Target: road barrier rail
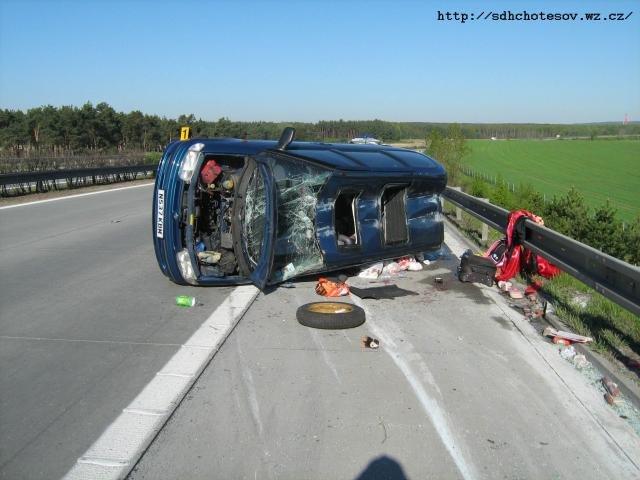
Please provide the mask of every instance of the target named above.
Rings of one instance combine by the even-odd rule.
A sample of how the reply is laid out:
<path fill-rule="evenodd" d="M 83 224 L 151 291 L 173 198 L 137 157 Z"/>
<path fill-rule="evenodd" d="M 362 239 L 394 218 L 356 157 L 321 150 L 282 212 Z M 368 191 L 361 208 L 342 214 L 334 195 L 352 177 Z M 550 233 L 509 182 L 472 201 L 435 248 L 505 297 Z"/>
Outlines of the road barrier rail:
<path fill-rule="evenodd" d="M 144 178 L 155 174 L 157 170 L 157 165 L 151 165 L 115 166 L 88 168 L 34 171 L 0 174 L 0 196 L 12 196 L 33 193 L 40 193 L 55 190 L 68 189 L 91 185 L 107 184 Z"/>
<path fill-rule="evenodd" d="M 566 236 L 527 219 L 516 224 L 516 231 L 521 244 L 553 263 L 566 272 L 632 313 L 640 316 L 640 268 L 629 264 Z M 446 200 L 499 231 L 506 232 L 507 221 L 509 212 L 504 209 L 450 187 L 447 187 L 443 195 Z"/>

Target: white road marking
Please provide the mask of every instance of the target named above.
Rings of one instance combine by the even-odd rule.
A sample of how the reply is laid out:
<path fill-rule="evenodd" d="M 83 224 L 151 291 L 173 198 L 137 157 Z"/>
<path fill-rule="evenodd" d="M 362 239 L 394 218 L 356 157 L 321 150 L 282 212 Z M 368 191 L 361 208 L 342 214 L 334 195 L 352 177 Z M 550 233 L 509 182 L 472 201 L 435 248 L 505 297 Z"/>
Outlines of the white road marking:
<path fill-rule="evenodd" d="M 219 306 L 131 403 L 124 410 L 85 453 L 65 476 L 64 480 L 112 480 L 125 478 L 163 426 L 249 307 L 260 291 L 253 286 L 240 286 L 233 290 L 223 303 Z"/>
<path fill-rule="evenodd" d="M 259 438 L 263 448 L 263 464 L 265 458 L 269 457 L 270 453 L 267 447 L 267 443 L 265 438 L 264 431 L 257 394 L 254 383 L 253 376 L 245 358 L 239 340 L 236 338 L 237 350 L 240 362 L 241 373 L 244 385 L 246 389 L 252 417 L 257 428 Z M 268 479 L 274 478 L 273 477 L 265 464 L 264 466 L 267 471 L 266 475 Z M 239 399 L 236 400 L 239 406 Z M 234 395 L 237 395 L 234 390 Z"/>
<path fill-rule="evenodd" d="M 240 361 L 241 373 L 244 384 L 246 388 L 252 416 L 257 427 L 260 438 L 264 444 L 263 431 L 263 425 L 261 419 L 258 397 L 254 385 L 253 377 L 250 369 L 249 369 L 240 344 L 240 342 L 236 337 L 236 347 Z"/>
<path fill-rule="evenodd" d="M 366 307 L 360 298 L 352 296 L 353 302 L 365 310 L 368 325 L 375 337 L 379 338 L 385 350 L 405 377 L 443 443 L 464 479 L 469 480 L 476 478 L 472 465 L 468 464 L 464 456 L 464 452 L 458 444 L 447 420 L 447 413 L 439 404 L 436 398 L 428 394 L 421 380 L 425 379 L 438 394 L 439 389 L 430 371 L 409 341 L 404 341 L 401 348 L 395 343 L 394 338 L 398 338 L 398 335 L 377 323 L 374 316 Z M 420 374 L 415 373 L 411 365 L 411 361 L 418 363 Z"/>
<path fill-rule="evenodd" d="M 113 192 L 130 189 L 147 187 L 155 184 L 152 182 L 147 184 L 122 187 L 112 189 L 108 189 L 66 196 L 34 201 L 30 202 L 12 205 L 4 206 L 0 207 L 0 210 L 15 208 L 39 204 L 52 202 L 81 197 L 101 194 L 106 193 Z"/>

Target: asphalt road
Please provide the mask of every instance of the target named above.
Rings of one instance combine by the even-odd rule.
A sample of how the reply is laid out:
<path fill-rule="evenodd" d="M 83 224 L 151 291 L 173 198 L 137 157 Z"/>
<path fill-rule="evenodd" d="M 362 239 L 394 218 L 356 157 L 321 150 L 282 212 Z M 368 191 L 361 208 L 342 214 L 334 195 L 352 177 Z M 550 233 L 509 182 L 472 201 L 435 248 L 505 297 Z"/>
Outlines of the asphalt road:
<path fill-rule="evenodd" d="M 293 289 L 280 288 L 257 298 L 133 470 L 130 479 L 340 478 L 445 479 L 466 478 L 604 479 L 640 477 L 640 444 L 637 436 L 567 362 L 492 287 L 458 283 L 451 275 L 464 244 L 449 230 L 446 241 L 452 254 L 395 282 L 415 294 L 393 300 L 352 300 L 364 307 L 368 317 L 364 326 L 344 331 L 311 330 L 296 323 L 297 306 L 317 299 L 311 282 L 296 282 Z M 152 251 L 150 217 L 151 187 L 141 187 L 0 211 L 0 474 L 7 479 L 61 478 L 232 291 L 225 288 L 197 289 L 172 285 L 158 270 Z M 172 304 L 175 294 L 194 293 L 205 306 L 182 310 Z M 362 349 L 360 336 L 370 335 L 382 340 L 379 350 Z M 445 277 L 443 292 L 433 285 L 434 276 Z"/>
<path fill-rule="evenodd" d="M 8 479 L 53 479 L 62 477 L 122 410 L 143 388 L 228 293 L 230 289 L 198 289 L 197 296 L 203 306 L 184 310 L 173 305 L 175 295 L 194 291 L 172 284 L 162 275 L 156 264 L 151 238 L 151 185 L 0 210 L 0 420 L 0 477 Z"/>

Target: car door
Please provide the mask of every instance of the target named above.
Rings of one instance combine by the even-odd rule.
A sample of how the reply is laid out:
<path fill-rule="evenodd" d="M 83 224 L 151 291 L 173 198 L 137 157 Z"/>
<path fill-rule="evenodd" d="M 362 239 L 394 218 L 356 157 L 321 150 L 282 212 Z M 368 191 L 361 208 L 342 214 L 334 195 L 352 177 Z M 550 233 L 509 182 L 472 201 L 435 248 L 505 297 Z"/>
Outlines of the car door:
<path fill-rule="evenodd" d="M 275 186 L 271 169 L 268 163 L 269 158 L 265 155 L 258 155 L 253 157 L 249 157 L 245 166 L 237 189 L 234 203 L 233 222 L 232 230 L 234 249 L 241 275 L 249 278 L 254 285 L 261 289 L 265 287 L 273 264 L 275 239 L 277 223 L 276 200 Z"/>

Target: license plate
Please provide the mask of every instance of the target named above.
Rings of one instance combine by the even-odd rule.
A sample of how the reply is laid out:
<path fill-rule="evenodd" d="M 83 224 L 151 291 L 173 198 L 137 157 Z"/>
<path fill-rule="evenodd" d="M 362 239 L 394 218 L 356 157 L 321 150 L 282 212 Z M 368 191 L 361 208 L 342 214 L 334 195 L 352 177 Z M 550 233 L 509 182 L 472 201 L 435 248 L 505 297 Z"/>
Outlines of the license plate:
<path fill-rule="evenodd" d="M 159 238 L 163 238 L 164 232 L 164 218 L 165 198 L 165 194 L 164 190 L 157 190 L 157 205 L 156 236 Z"/>

